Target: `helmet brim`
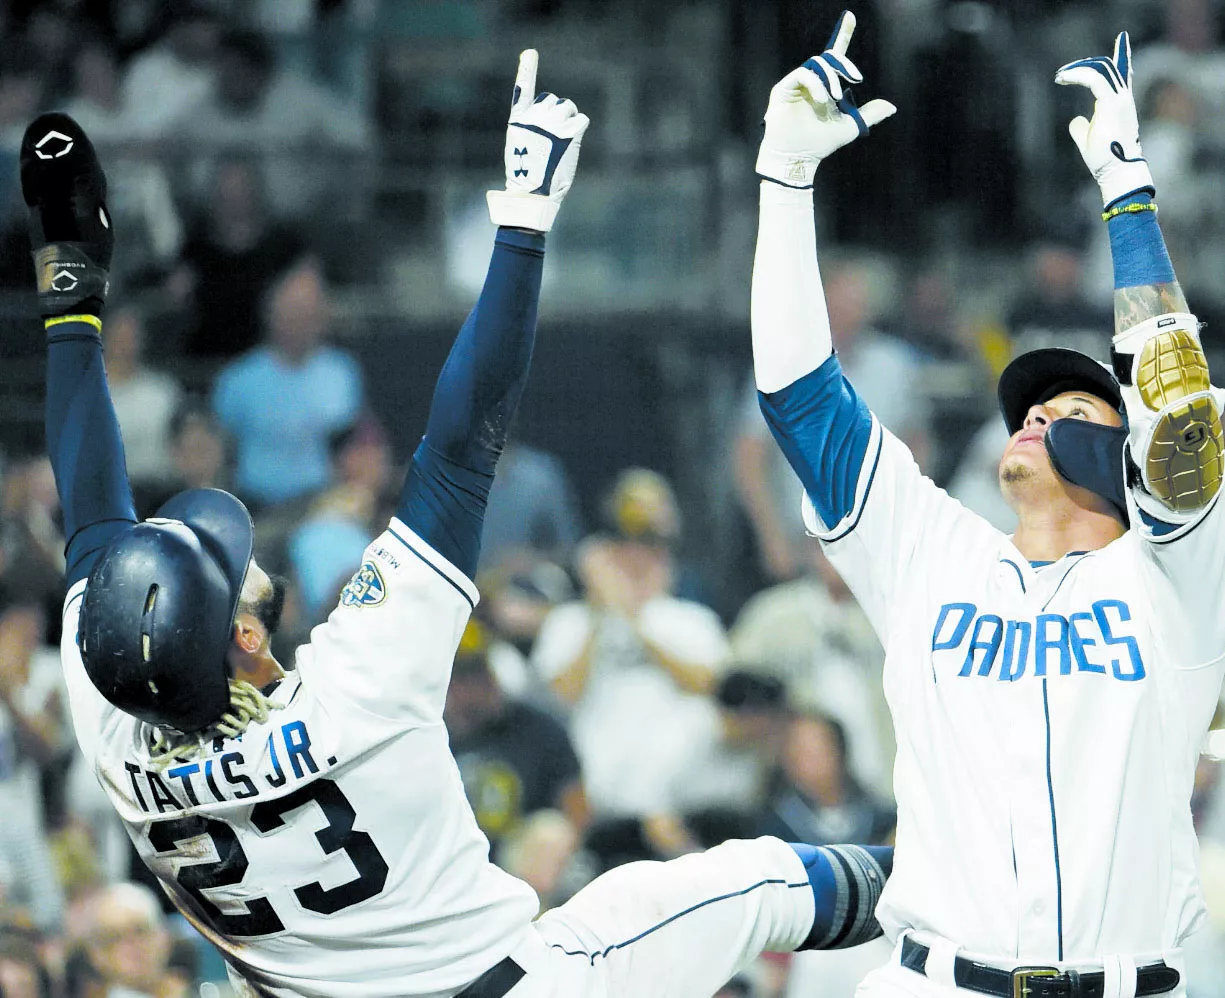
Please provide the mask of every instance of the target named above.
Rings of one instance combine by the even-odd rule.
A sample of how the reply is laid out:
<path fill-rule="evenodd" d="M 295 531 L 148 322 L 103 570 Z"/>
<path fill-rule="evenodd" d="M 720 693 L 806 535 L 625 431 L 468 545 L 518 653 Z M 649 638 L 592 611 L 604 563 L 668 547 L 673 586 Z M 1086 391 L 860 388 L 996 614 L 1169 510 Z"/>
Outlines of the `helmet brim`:
<path fill-rule="evenodd" d="M 1109 369 L 1085 354 L 1064 348 L 1046 348 L 1025 353 L 1014 359 L 1004 370 L 1000 377 L 997 392 L 1001 412 L 1009 433 L 1015 433 L 1021 428 L 1031 407 L 1066 391 L 1085 391 L 1102 399 L 1117 411 L 1122 411 L 1122 396 L 1117 380 Z"/>
<path fill-rule="evenodd" d="M 156 511 L 154 518 L 180 520 L 200 538 L 201 543 L 218 562 L 230 586 L 233 600 L 231 618 L 236 611 L 253 552 L 254 528 L 251 516 L 245 505 L 235 496 L 223 490 L 211 488 L 200 488 L 178 493 Z"/>

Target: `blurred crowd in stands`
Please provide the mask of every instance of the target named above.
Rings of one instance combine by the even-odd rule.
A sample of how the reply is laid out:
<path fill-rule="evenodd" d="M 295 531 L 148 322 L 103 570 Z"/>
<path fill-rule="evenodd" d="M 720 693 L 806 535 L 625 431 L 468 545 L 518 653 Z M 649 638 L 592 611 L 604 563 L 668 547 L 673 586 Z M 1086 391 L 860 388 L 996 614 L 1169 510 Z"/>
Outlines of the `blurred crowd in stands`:
<path fill-rule="evenodd" d="M 174 998 L 226 991 L 220 960 L 156 891 L 75 749 L 57 657 L 64 546 L 50 464 L 30 441 L 31 414 L 15 380 L 41 350 L 15 156 L 24 126 L 40 109 L 64 107 L 91 133 L 107 167 L 120 248 L 102 337 L 139 515 L 148 516 L 181 488 L 231 488 L 255 513 L 259 563 L 289 581 L 289 603 L 276 651 L 285 663 L 327 612 L 394 507 L 417 425 L 382 387 L 415 343 L 336 334 L 339 305 L 386 293 L 345 224 L 371 160 L 395 151 L 397 107 L 379 87 L 376 37 L 520 36 L 560 24 L 616 32 L 602 3 L 568 0 L 445 3 L 440 0 L 14 0 L 0 9 L 0 290 L 8 290 L 0 427 L 0 986 L 4 998 Z M 650 347 L 634 355 L 661 386 L 700 386 L 686 397 L 631 406 L 617 441 L 584 436 L 585 420 L 601 420 L 583 378 L 633 381 L 634 368 L 571 374 L 562 403 L 570 448 L 520 436 L 503 455 L 486 519 L 477 608 L 456 660 L 445 715 L 466 789 L 498 862 L 536 887 L 544 907 L 560 903 L 600 871 L 633 859 L 671 857 L 733 837 L 767 834 L 808 842 L 891 842 L 893 738 L 881 678 L 882 649 L 860 608 L 799 521 L 799 488 L 761 418 L 748 368 L 747 301 L 751 238 L 739 257 L 736 345 L 653 336 L 668 315 L 625 322 L 651 328 Z M 1025 135 L 1041 149 L 1069 115 L 1065 95 L 1046 96 L 1051 121 L 1024 115 L 1027 75 L 1104 47 L 1118 25 L 1134 25 L 1144 145 L 1160 183 L 1161 223 L 1220 372 L 1225 281 L 1218 250 L 1225 232 L 1225 63 L 1212 0 L 966 3 L 884 0 L 859 6 L 865 74 L 911 87 L 909 103 L 948 110 L 940 134 L 922 131 L 930 109 L 880 129 L 885 151 L 820 173 L 823 275 L 836 348 L 857 391 L 941 485 L 1005 530 L 1012 522 L 995 484 L 1004 431 L 990 404 L 994 377 L 1013 352 L 1059 343 L 1103 356 L 1111 327 L 1109 260 L 1078 176 L 1060 173 L 1070 142 L 1037 175 Z M 693 0 L 625 5 L 668 36 L 671 15 L 721 24 L 731 60 L 761 92 L 718 84 L 731 110 L 723 155 L 743 158 L 770 81 L 824 40 L 799 21 L 831 22 L 840 4 Z M 1192 998 L 1225 997 L 1225 798 L 1216 757 L 1205 755 L 1194 801 L 1212 922 L 1191 944 Z M 849 998 L 859 977 L 889 952 L 879 944 L 848 953 L 764 959 L 719 998 Z M 501 97 L 485 105 L 487 183 L 500 176 Z M 755 188 L 746 166 L 724 235 L 735 246 L 735 219 L 752 218 Z M 1031 47 L 1007 84 L 997 56 L 1006 31 Z M 636 110 L 665 131 L 685 128 L 650 103 Z M 909 171 L 889 204 L 882 193 L 900 161 Z M 566 342 L 572 369 L 586 364 L 581 334 Z M 888 24 L 923 26 L 906 50 Z M 652 446 L 674 432 L 702 442 Z"/>

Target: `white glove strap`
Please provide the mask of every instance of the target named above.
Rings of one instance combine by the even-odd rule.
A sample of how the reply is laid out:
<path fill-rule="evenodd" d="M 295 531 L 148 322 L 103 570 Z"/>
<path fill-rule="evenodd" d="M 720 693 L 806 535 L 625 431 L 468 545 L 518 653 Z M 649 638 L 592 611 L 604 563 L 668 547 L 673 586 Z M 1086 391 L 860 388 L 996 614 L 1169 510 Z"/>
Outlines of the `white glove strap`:
<path fill-rule="evenodd" d="M 490 219 L 495 225 L 526 229 L 546 233 L 550 231 L 559 210 L 559 203 L 545 196 L 516 191 L 500 190 L 491 190 L 486 193 Z"/>
<path fill-rule="evenodd" d="M 755 170 L 758 175 L 792 188 L 812 188 L 816 169 L 821 161 L 820 157 L 782 152 L 767 148 L 764 144 L 760 147 Z"/>
<path fill-rule="evenodd" d="M 1155 185 L 1147 161 L 1120 163 L 1114 165 L 1098 179 L 1104 207 L 1108 208 L 1114 203 L 1144 191 L 1155 192 Z"/>

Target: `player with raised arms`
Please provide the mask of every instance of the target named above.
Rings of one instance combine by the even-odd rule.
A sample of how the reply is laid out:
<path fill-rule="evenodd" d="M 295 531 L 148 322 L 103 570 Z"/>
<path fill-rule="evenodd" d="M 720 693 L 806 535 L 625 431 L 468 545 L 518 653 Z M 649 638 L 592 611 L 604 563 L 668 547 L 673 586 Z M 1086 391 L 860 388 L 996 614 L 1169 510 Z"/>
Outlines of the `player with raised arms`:
<path fill-rule="evenodd" d="M 488 193 L 489 215 L 498 228 L 488 276 L 439 376 L 424 437 L 412 460 L 395 519 L 370 546 L 335 610 L 285 672 L 269 651 L 283 592 L 252 559 L 252 520 L 236 497 L 212 489 L 181 493 L 143 524 L 136 521 L 99 341 L 113 237 L 105 204 L 106 180 L 85 133 L 65 114 L 43 115 L 28 128 L 21 149 L 21 182 L 30 214 L 39 297 L 48 339 L 46 434 L 66 521 L 68 585 L 61 652 L 78 741 L 142 856 L 182 913 L 222 951 L 239 994 L 341 998 L 572 998 L 583 995 L 707 997 L 763 949 L 831 948 L 856 944 L 880 934 L 872 913 L 891 864 L 892 849 L 792 846 L 772 838 L 734 842 L 668 863 L 631 864 L 600 877 L 566 904 L 540 917 L 534 891 L 494 866 L 466 799 L 442 719 L 451 662 L 478 594 L 473 583 L 486 498 L 527 373 L 534 340 L 545 240 L 573 178 L 587 120 L 571 101 L 535 92 L 536 51 L 521 55 L 505 145 L 506 189 Z"/>
<path fill-rule="evenodd" d="M 1140 149 L 1127 35 L 1119 35 L 1113 57 L 1084 59 L 1059 70 L 1057 83 L 1087 86 L 1096 98 L 1095 117 L 1073 119 L 1069 130 L 1101 188 L 1116 273 L 1113 371 L 1074 351 L 1055 349 L 1021 355 L 1002 373 L 998 396 L 1011 437 L 1000 462 L 999 483 L 1020 524 L 1012 537 L 1000 532 L 925 479 L 901 441 L 882 428 L 843 376 L 832 345 L 817 263 L 811 187 L 817 163 L 894 111 L 882 100 L 856 108 L 842 88 L 859 77 L 846 61 L 837 74 L 798 70 L 773 88 L 759 160 L 760 220 L 752 289 L 752 338 L 761 408 L 805 489 L 801 515 L 858 598 L 886 648 L 884 686 L 896 728 L 897 849 L 895 870 L 876 911 L 895 954 L 860 985 L 859 998 L 980 994 L 1011 998 L 1112 998 L 1183 993 L 1180 944 L 1204 918 L 1189 801 L 1197 758 L 1221 688 L 1225 657 L 1225 616 L 1221 612 L 1225 535 L 1218 498 L 1222 475 L 1221 393 L 1210 387 L 1196 320 L 1187 310 L 1156 223 L 1153 181 Z M 844 14 L 834 47 L 840 60 L 854 19 Z"/>

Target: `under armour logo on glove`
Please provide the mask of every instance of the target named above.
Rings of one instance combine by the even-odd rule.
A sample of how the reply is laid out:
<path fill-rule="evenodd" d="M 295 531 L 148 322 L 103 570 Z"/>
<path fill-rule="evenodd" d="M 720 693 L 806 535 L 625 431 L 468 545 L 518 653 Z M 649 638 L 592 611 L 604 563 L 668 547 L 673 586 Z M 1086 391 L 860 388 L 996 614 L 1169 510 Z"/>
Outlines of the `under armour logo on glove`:
<path fill-rule="evenodd" d="M 589 123 L 588 118 L 579 112 L 572 101 L 547 93 L 535 94 L 538 53 L 530 49 L 522 52 L 508 124 L 504 158 L 507 190 L 489 192 L 491 217 L 495 223 L 546 232 L 550 229 L 559 204 L 572 183 L 582 137 Z"/>

